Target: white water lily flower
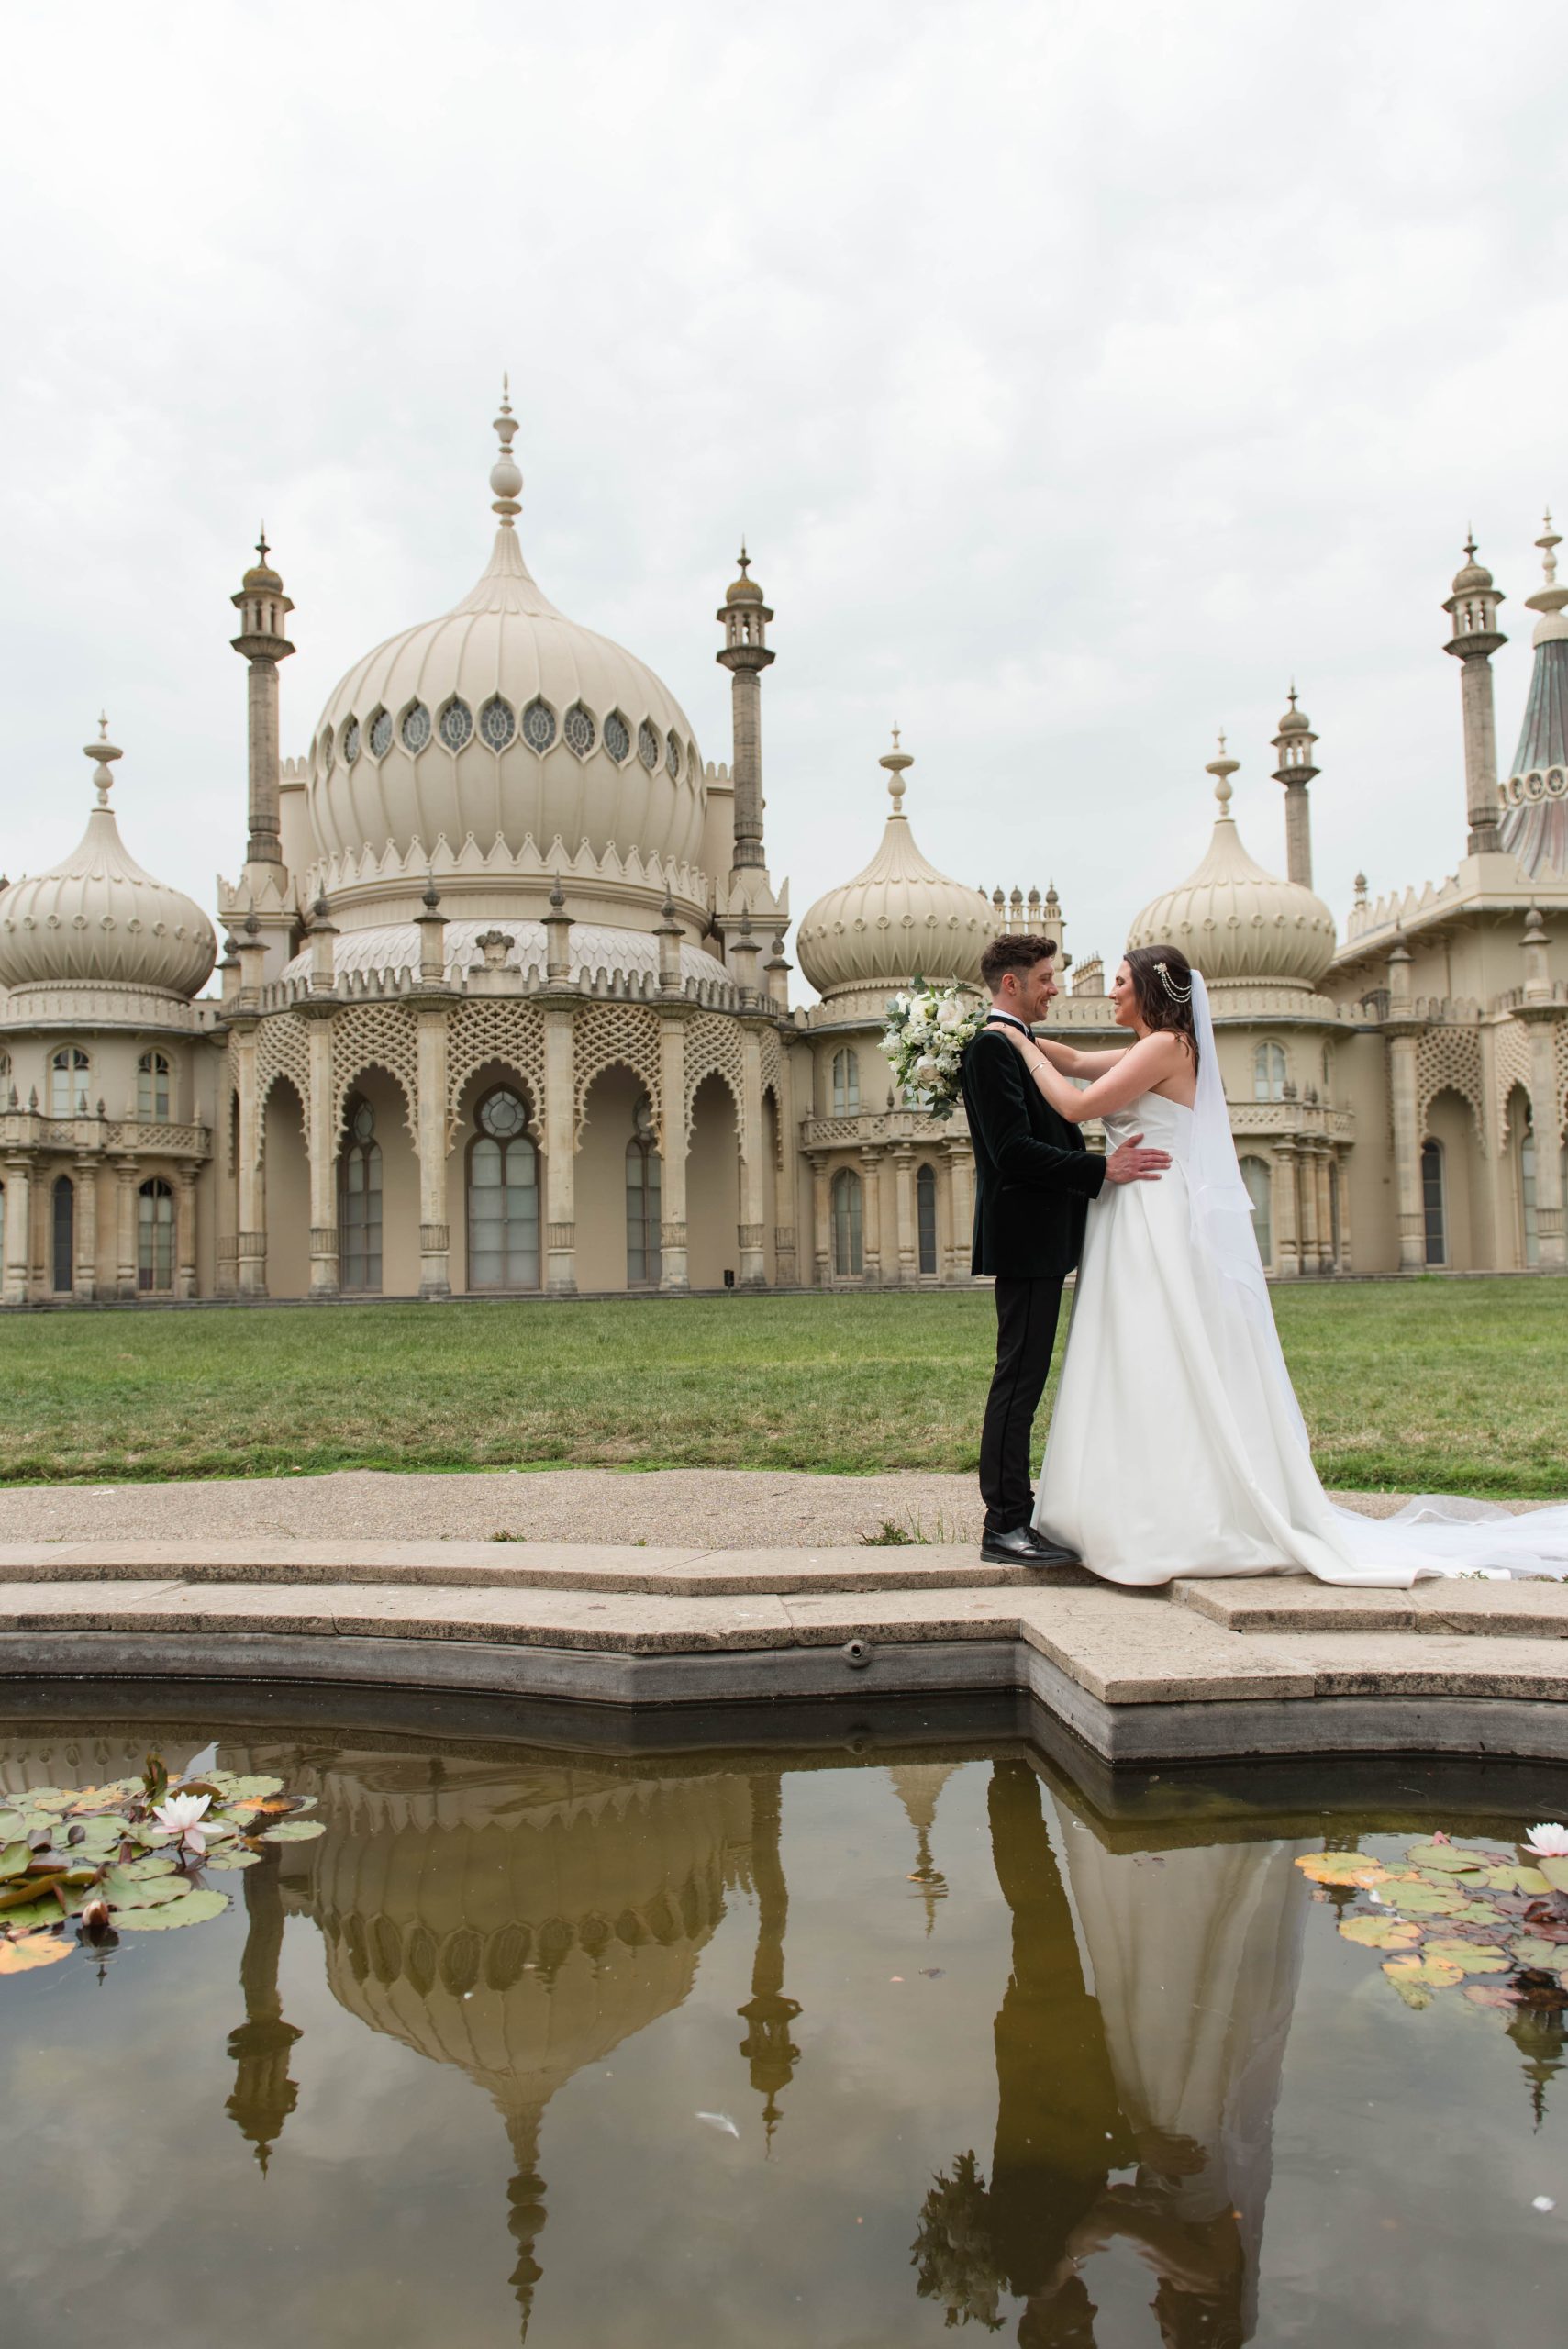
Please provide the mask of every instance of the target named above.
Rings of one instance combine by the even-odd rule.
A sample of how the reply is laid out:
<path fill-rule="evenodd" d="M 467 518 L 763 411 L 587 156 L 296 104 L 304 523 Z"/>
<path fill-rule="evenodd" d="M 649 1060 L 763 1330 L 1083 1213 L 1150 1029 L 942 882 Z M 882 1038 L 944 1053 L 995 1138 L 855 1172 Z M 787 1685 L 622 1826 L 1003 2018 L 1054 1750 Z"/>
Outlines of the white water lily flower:
<path fill-rule="evenodd" d="M 1533 1827 L 1524 1841 L 1524 1847 L 1538 1858 L 1568 1858 L 1568 1826 L 1559 1822 L 1542 1822 Z"/>
<path fill-rule="evenodd" d="M 206 1795 L 176 1794 L 168 1798 L 163 1804 L 154 1807 L 153 1816 L 163 1830 L 178 1838 L 192 1851 L 200 1854 L 206 1851 L 206 1838 L 200 1830 L 200 1823 L 210 1807 L 211 1798 Z"/>

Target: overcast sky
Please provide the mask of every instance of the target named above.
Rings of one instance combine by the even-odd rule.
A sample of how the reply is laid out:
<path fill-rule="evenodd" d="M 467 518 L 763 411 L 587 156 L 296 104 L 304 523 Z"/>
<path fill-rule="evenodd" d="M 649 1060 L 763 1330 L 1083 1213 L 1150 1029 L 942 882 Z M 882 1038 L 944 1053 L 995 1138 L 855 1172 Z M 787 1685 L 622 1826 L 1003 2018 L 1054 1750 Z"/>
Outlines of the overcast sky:
<path fill-rule="evenodd" d="M 529 564 L 558 605 L 649 660 L 688 710 L 706 758 L 728 757 L 728 695 L 713 615 L 744 529 L 776 618 L 763 708 L 769 857 L 797 914 L 872 853 L 886 807 L 877 760 L 895 718 L 917 759 L 906 805 L 926 853 L 964 882 L 1059 885 L 1074 951 L 1117 952 L 1138 906 L 1189 872 L 1207 841 L 1215 729 L 1229 728 L 1243 837 L 1262 863 L 1283 870 L 1283 807 L 1269 746 L 1293 673 L 1322 743 L 1312 807 L 1318 883 L 1341 926 L 1358 864 L 1378 890 L 1448 873 L 1464 842 L 1458 675 L 1440 608 L 1470 521 L 1508 600 L 1497 671 L 1500 757 L 1510 761 L 1525 693 L 1541 507 L 1568 497 L 1564 427 L 1564 20 L 1560 0 L 1367 0 L 1352 10 L 1268 1 L 803 1 L 771 10 L 473 1 L 113 6 L 8 9 L 4 133 L 4 636 L 8 683 L 0 863 L 15 878 L 71 847 L 91 796 L 83 744 L 102 705 L 125 751 L 115 798 L 132 852 L 206 903 L 244 855 L 245 692 L 229 602 L 262 514 L 295 609 L 283 685 L 284 749 L 303 751 L 335 679 L 384 634 L 448 608 L 485 565 L 498 379 L 511 368 Z"/>

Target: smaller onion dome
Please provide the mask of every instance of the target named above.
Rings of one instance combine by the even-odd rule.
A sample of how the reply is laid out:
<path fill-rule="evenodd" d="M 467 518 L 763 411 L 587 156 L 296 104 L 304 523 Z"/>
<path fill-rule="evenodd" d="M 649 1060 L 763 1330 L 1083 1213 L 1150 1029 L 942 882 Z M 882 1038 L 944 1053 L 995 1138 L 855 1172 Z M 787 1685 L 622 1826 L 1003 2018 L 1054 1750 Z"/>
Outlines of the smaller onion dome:
<path fill-rule="evenodd" d="M 1284 985 L 1315 989 L 1327 971 L 1336 945 L 1330 908 L 1309 889 L 1268 874 L 1247 853 L 1229 809 L 1236 762 L 1227 756 L 1222 734 L 1219 756 L 1205 770 L 1217 777 L 1215 795 L 1220 808 L 1207 856 L 1184 884 L 1151 901 L 1136 917 L 1128 937 L 1130 947 L 1168 942 L 1179 947 L 1210 986 L 1248 984 Z"/>
<path fill-rule="evenodd" d="M 1452 584 L 1452 592 L 1457 595 L 1481 588 L 1491 589 L 1495 584 L 1493 575 L 1487 568 L 1475 561 L 1477 547 L 1472 530 L 1465 544 L 1466 562 L 1455 574 Z"/>
<path fill-rule="evenodd" d="M 1307 714 L 1298 708 L 1296 690 L 1293 684 L 1289 691 L 1287 710 L 1281 718 L 1277 730 L 1278 735 L 1292 735 L 1310 732 L 1310 723 Z"/>
<path fill-rule="evenodd" d="M 759 584 L 749 577 L 750 560 L 743 539 L 739 560 L 740 575 L 727 589 L 725 598 L 727 606 L 745 602 L 761 604 L 763 600 L 763 593 Z"/>
<path fill-rule="evenodd" d="M 269 563 L 267 559 L 271 550 L 265 537 L 263 522 L 257 543 L 258 563 L 249 568 L 243 575 L 242 591 L 256 588 L 282 591 L 283 584 L 281 576 Z"/>
<path fill-rule="evenodd" d="M 217 948 L 212 925 L 195 902 L 149 875 L 126 851 L 107 798 L 113 781 L 110 766 L 123 752 L 108 741 L 106 718 L 100 720 L 101 740 L 84 747 L 94 763 L 97 798 L 81 841 L 65 860 L 43 874 L 21 879 L 0 894 L 0 982 L 14 989 L 28 985 L 71 984 L 117 985 L 189 998 L 197 993 L 212 971 Z"/>
<path fill-rule="evenodd" d="M 821 896 L 797 926 L 797 960 L 806 977 L 825 999 L 851 990 L 908 984 L 918 974 L 934 981 L 978 984 L 980 957 L 996 925 L 984 894 L 941 874 L 919 852 L 903 810 L 904 774 L 914 760 L 899 749 L 895 727 L 893 750 L 881 758 L 893 804 L 881 845 L 871 862 L 852 879 Z"/>

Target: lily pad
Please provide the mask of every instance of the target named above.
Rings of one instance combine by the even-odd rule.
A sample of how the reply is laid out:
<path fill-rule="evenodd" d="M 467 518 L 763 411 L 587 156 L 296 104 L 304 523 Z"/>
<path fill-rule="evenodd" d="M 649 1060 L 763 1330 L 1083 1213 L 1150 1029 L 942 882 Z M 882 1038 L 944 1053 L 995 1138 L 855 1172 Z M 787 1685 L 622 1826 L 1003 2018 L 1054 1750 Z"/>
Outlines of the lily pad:
<path fill-rule="evenodd" d="M 1487 1888 L 1496 1891 L 1527 1893 L 1538 1896 L 1551 1889 L 1538 1867 L 1509 1863 L 1488 1871 Z"/>
<path fill-rule="evenodd" d="M 176 1873 L 138 1878 L 119 1870 L 111 1870 L 97 1889 L 112 1909 L 128 1910 L 168 1903 L 183 1897 L 189 1888 L 185 1879 Z"/>
<path fill-rule="evenodd" d="M 1463 1892 L 1457 1886 L 1447 1891 L 1418 1882 L 1391 1885 L 1385 1896 L 1388 1906 L 1413 1916 L 1454 1916 L 1464 1912 L 1470 1905 Z"/>
<path fill-rule="evenodd" d="M 1366 1916 L 1358 1914 L 1343 1919 L 1338 1927 L 1340 1936 L 1362 1946 L 1392 1949 L 1410 1949 L 1421 1940 L 1421 1928 L 1393 1916 Z"/>
<path fill-rule="evenodd" d="M 1455 1938 L 1434 1937 L 1424 1943 L 1421 1954 L 1425 1963 L 1456 1965 L 1466 1975 L 1485 1975 L 1510 1971 L 1511 1960 L 1502 1948 L 1491 1943 L 1472 1943 Z"/>
<path fill-rule="evenodd" d="M 22 1811 L 7 1807 L 0 1809 L 0 1845 L 19 1839 L 24 1839 L 28 1831 L 26 1817 Z"/>
<path fill-rule="evenodd" d="M 232 1804 L 242 1798 L 264 1797 L 281 1793 L 284 1783 L 280 1777 L 261 1776 L 247 1776 L 235 1778 L 226 1786 L 224 1798 L 226 1804 Z"/>
<path fill-rule="evenodd" d="M 1568 1858 L 1541 1858 L 1538 1864 L 1540 1872 L 1554 1890 L 1568 1894 Z"/>
<path fill-rule="evenodd" d="M 1562 1946 L 1540 1937 L 1527 1934 L 1513 1943 L 1513 1953 L 1516 1963 L 1522 1966 L 1555 1972 L 1562 1962 Z"/>
<path fill-rule="evenodd" d="M 115 1923 L 119 1932 L 162 1930 L 209 1920 L 227 1911 L 230 1904 L 228 1895 L 216 1889 L 204 1887 L 185 1892 L 181 1898 L 156 1908 L 139 1909 L 116 1915 Z"/>
<path fill-rule="evenodd" d="M 0 1851 L 0 1879 L 9 1878 L 19 1875 L 32 1858 L 31 1848 L 26 1837 L 14 1841 L 7 1841 Z"/>
<path fill-rule="evenodd" d="M 1491 1866 L 1507 1862 L 1508 1854 L 1488 1854 L 1455 1844 L 1440 1844 L 1428 1842 L 1410 1846 L 1407 1854 L 1409 1862 L 1418 1868 L 1448 1874 L 1484 1872 Z"/>
<path fill-rule="evenodd" d="M 34 1933 L 19 1940 L 9 1939 L 0 1943 L 0 1975 L 18 1974 L 54 1964 L 71 1954 L 72 1944 L 50 1932 Z"/>
<path fill-rule="evenodd" d="M 6 1946 L 5 1932 L 7 1927 L 13 1934 L 20 1935 L 35 1928 L 58 1923 L 62 1914 L 59 1901 L 51 1897 L 46 1900 L 39 1900 L 12 1909 L 0 1918 L 0 1947 Z"/>
<path fill-rule="evenodd" d="M 1434 1992 L 1418 1980 L 1391 1976 L 1393 1987 L 1407 2006 L 1418 2011 L 1427 2009 L 1433 2003 Z M 1389 1973 L 1391 1968 L 1385 1966 L 1385 1972 Z"/>
<path fill-rule="evenodd" d="M 1368 1887 L 1382 1881 L 1387 1872 L 1383 1864 L 1374 1858 L 1356 1854 L 1326 1852 L 1298 1856 L 1294 1864 L 1311 1880 L 1318 1884 Z"/>
<path fill-rule="evenodd" d="M 326 1825 L 321 1821 L 292 1819 L 262 1831 L 259 1840 L 267 1842 L 301 1842 L 325 1835 Z"/>
<path fill-rule="evenodd" d="M 1452 1987 L 1462 1979 L 1463 1970 L 1462 1966 L 1442 1959 L 1429 1959 L 1424 1954 L 1398 1955 L 1385 1962 L 1383 1970 L 1396 1984 L 1405 1982 L 1434 1988 Z"/>
<path fill-rule="evenodd" d="M 257 1865 L 263 1856 L 260 1852 L 244 1848 L 239 1848 L 221 1855 L 209 1857 L 204 1864 L 207 1872 L 234 1872 Z"/>
<path fill-rule="evenodd" d="M 121 1864 L 117 1871 L 122 1876 L 134 1879 L 167 1875 L 176 1870 L 177 1861 L 172 1853 L 156 1851 L 147 1853 L 128 1862 Z"/>

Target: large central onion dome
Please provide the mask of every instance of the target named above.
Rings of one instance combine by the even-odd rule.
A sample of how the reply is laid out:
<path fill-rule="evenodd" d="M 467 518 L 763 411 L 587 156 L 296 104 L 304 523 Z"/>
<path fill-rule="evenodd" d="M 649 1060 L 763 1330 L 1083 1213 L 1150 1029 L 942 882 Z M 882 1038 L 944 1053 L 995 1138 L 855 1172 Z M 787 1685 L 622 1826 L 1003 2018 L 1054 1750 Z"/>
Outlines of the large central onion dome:
<path fill-rule="evenodd" d="M 1220 755 L 1206 771 L 1218 776 L 1215 796 L 1220 807 L 1208 852 L 1196 870 L 1178 887 L 1152 900 L 1137 916 L 1129 933 L 1129 946 L 1171 943 L 1180 949 L 1210 986 L 1255 984 L 1317 988 L 1335 952 L 1335 932 L 1331 910 L 1310 890 L 1268 874 L 1247 853 L 1229 809 L 1236 761 L 1227 758 L 1221 736 Z"/>
<path fill-rule="evenodd" d="M 978 985 L 980 957 L 995 927 L 984 893 L 952 880 L 934 868 L 917 848 L 902 806 L 905 772 L 914 761 L 898 748 L 896 729 L 894 750 L 881 758 L 893 804 L 878 852 L 859 874 L 819 898 L 802 918 L 796 932 L 800 968 L 825 1000 L 910 984 L 917 975 L 934 981 Z"/>
<path fill-rule="evenodd" d="M 94 763 L 97 798 L 82 839 L 68 857 L 43 874 L 24 878 L 0 894 L 0 983 L 14 990 L 32 985 L 114 987 L 183 998 L 195 997 L 213 969 L 217 948 L 212 924 L 195 901 L 148 874 L 127 852 L 107 798 L 113 783 L 111 765 L 123 752 L 107 740 L 107 719 L 101 722 L 102 740 L 84 748 Z"/>
<path fill-rule="evenodd" d="M 490 478 L 500 524 L 488 569 L 452 611 L 392 637 L 355 664 L 328 698 L 310 753 L 307 805 L 323 855 L 359 873 L 391 849 L 406 860 L 413 844 L 427 857 L 442 840 L 455 857 L 471 839 L 481 854 L 519 855 L 530 839 L 539 855 L 632 855 L 678 867 L 695 863 L 703 824 L 706 786 L 692 729 L 679 705 L 653 672 L 618 645 L 565 618 L 538 586 L 525 563 L 514 525 L 522 477 L 510 451 L 517 424 L 506 395 L 495 425 L 502 449 Z"/>

